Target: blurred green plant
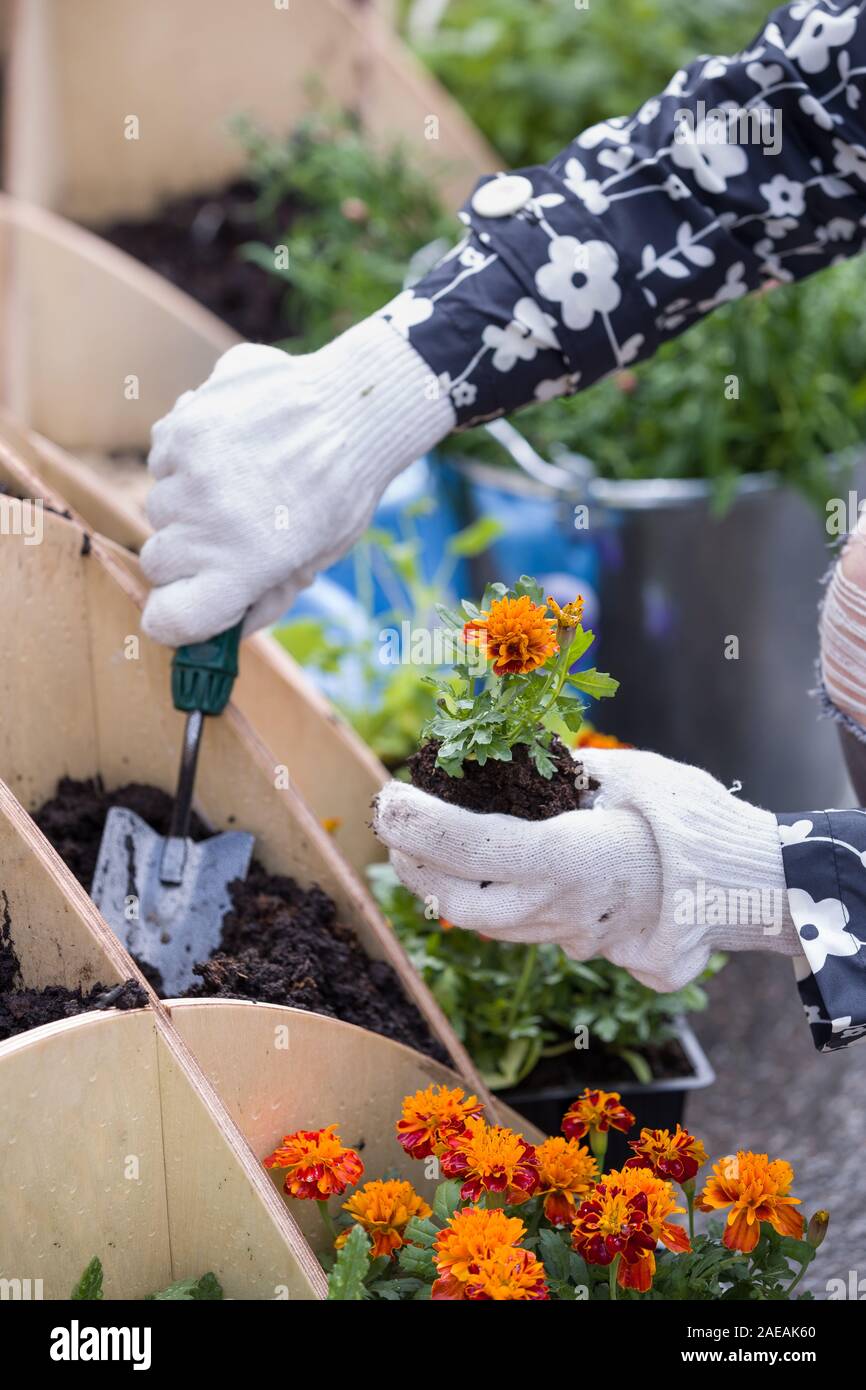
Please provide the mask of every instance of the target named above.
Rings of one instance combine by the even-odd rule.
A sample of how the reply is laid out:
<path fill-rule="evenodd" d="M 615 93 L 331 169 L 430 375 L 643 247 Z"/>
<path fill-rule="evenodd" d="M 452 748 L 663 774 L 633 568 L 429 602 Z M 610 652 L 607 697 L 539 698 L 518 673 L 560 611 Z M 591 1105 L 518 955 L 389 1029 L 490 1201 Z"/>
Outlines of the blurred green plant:
<path fill-rule="evenodd" d="M 592 0 L 584 9 L 571 0 L 452 0 L 432 6 L 428 0 L 401 0 L 402 27 L 418 53 L 509 163 L 518 166 L 548 161 L 586 127 L 602 119 L 627 114 L 666 86 L 674 72 L 703 53 L 732 53 L 748 45 L 767 19 L 772 0 L 717 0 L 712 4 L 696 4 L 694 0 Z"/>
<path fill-rule="evenodd" d="M 374 864 L 367 869 L 373 893 L 415 966 L 432 992 L 491 1089 L 502 1090 L 517 1086 L 543 1058 L 574 1052 L 576 1027 L 586 1025 L 592 1038 L 605 1044 L 644 1083 L 653 1077 L 644 1049 L 672 1038 L 678 1015 L 704 1009 L 708 999 L 697 981 L 672 994 L 659 994 L 640 984 L 623 969 L 600 959 L 587 964 L 572 961 L 555 945 L 523 945 L 486 940 L 475 933 L 427 919 L 423 904 L 400 884 L 389 864 Z M 702 979 L 708 979 L 724 965 L 725 957 L 714 955 Z"/>
<path fill-rule="evenodd" d="M 269 241 L 253 241 L 243 250 L 246 258 L 285 281 L 287 338 L 281 345 L 293 351 L 312 351 L 375 310 L 401 290 L 409 261 L 419 249 L 436 239 L 456 240 L 457 219 L 445 213 L 431 173 L 399 145 L 381 149 L 366 136 L 350 116 L 317 110 L 302 120 L 289 137 L 270 136 L 245 117 L 231 122 L 249 160 L 248 175 L 259 189 L 254 221 Z M 279 246 L 289 247 L 288 266 L 274 254 Z"/>
<path fill-rule="evenodd" d="M 303 665 L 326 673 L 337 672 L 349 660 L 357 664 L 362 697 L 351 703 L 336 697 L 337 706 L 363 739 L 389 768 L 397 770 L 417 747 L 423 724 L 435 714 L 436 691 L 429 678 L 442 674 L 440 668 L 413 661 L 383 664 L 382 632 L 401 632 L 405 622 L 413 632 L 443 626 L 435 609 L 448 595 L 458 562 L 481 555 L 503 532 L 500 523 L 482 517 L 449 538 L 439 565 L 430 579 L 425 577 L 418 520 L 436 507 L 435 500 L 426 496 L 402 509 L 396 533 L 385 528 L 370 528 L 354 548 L 355 591 L 368 619 L 364 634 L 356 639 L 335 637 L 326 619 L 300 617 L 277 628 L 274 635 L 291 655 Z M 378 582 L 390 605 L 384 612 L 375 612 L 375 587 Z"/>
<path fill-rule="evenodd" d="M 605 380 L 570 400 L 531 407 L 520 414 L 518 426 L 545 457 L 564 449 L 588 455 L 601 475 L 611 479 L 704 477 L 712 481 L 717 506 L 724 507 L 742 473 L 772 471 L 823 505 L 829 488 L 827 456 L 862 446 L 866 433 L 866 320 L 861 309 L 866 291 L 866 265 L 853 261 L 826 270 L 803 284 L 780 286 L 718 310 L 679 339 L 664 345 L 649 362 Z M 459 436 L 460 453 L 501 463 L 502 453 L 482 431 Z M 738 396 L 731 399 L 725 390 L 727 378 L 736 378 Z"/>

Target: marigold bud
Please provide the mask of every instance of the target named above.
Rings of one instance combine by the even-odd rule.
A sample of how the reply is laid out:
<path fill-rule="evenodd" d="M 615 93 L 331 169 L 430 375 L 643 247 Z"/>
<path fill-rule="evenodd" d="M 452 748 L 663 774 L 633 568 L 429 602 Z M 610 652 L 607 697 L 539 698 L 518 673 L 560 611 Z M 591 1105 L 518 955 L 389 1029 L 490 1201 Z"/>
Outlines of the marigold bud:
<path fill-rule="evenodd" d="M 821 1245 L 826 1236 L 830 1219 L 830 1213 L 824 1208 L 814 1213 L 809 1221 L 806 1236 L 808 1243 L 816 1249 Z"/>

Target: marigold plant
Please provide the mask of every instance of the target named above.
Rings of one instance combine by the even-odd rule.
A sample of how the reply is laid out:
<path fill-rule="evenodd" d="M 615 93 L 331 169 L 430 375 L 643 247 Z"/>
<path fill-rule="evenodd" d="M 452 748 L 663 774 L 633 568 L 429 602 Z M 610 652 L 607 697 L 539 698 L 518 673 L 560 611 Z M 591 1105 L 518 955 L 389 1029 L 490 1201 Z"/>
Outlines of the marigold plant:
<path fill-rule="evenodd" d="M 371 1236 L 373 1256 L 390 1255 L 404 1244 L 405 1229 L 411 1219 L 416 1217 L 425 1218 L 432 1214 L 432 1208 L 415 1191 L 410 1182 L 399 1180 L 372 1180 L 356 1192 L 343 1204 L 343 1209 Z M 337 1236 L 336 1247 L 341 1248 L 351 1234 L 348 1229 Z"/>
<path fill-rule="evenodd" d="M 723 1158 L 713 1166 L 713 1177 L 708 1180 L 696 1203 L 700 1211 L 724 1210 L 730 1208 L 725 1225 L 724 1242 L 729 1249 L 751 1252 L 759 1242 L 761 1223 L 767 1222 L 781 1235 L 799 1239 L 803 1232 L 803 1216 L 792 1209 L 801 1199 L 789 1195 L 794 1176 L 792 1167 L 784 1160 L 769 1160 L 768 1155 L 739 1150 L 735 1155 Z"/>
<path fill-rule="evenodd" d="M 365 1182 L 331 1213 L 328 1198 L 343 1195 L 364 1173 L 359 1155 L 341 1144 L 335 1125 L 288 1135 L 264 1163 L 286 1173 L 284 1189 L 290 1197 L 317 1200 L 326 1233 L 321 1261 L 329 1273 L 329 1300 L 533 1301 L 672 1300 L 776 1300 L 790 1298 L 827 1235 L 828 1212 L 816 1211 L 806 1229 L 791 1190 L 795 1176 L 788 1162 L 743 1150 L 718 1162 L 695 1202 L 695 1180 L 707 1154 L 701 1141 L 686 1130 L 643 1129 L 631 1146 L 634 1154 L 621 1169 L 604 1174 L 602 1143 L 612 1126 L 627 1133 L 635 1121 L 617 1093 L 587 1089 L 563 1116 L 563 1133 L 535 1145 L 517 1131 L 487 1121 L 477 1097 L 435 1084 L 404 1098 L 394 1137 L 394 1163 L 419 1158 L 414 1184 L 397 1174 Z M 707 1229 L 695 1233 L 695 1208 L 709 1217 Z M 596 1155 L 579 1138 L 596 1140 Z M 716 1211 L 727 1213 L 724 1224 L 712 1217 Z"/>
<path fill-rule="evenodd" d="M 264 1160 L 264 1167 L 285 1170 L 284 1191 L 293 1198 L 322 1201 L 333 1195 L 342 1195 L 348 1186 L 357 1182 L 364 1172 L 363 1162 L 355 1151 L 344 1146 L 339 1139 L 337 1124 L 313 1131 L 300 1131 L 284 1136 L 280 1146 Z"/>
<path fill-rule="evenodd" d="M 397 1124 L 397 1139 L 412 1158 L 423 1159 L 432 1154 L 440 1155 L 446 1151 L 450 1138 L 463 1132 L 469 1119 L 481 1117 L 483 1107 L 475 1095 L 466 1098 L 461 1088 L 447 1088 L 435 1084 L 404 1098 L 401 1117 Z"/>
<path fill-rule="evenodd" d="M 511 761 L 514 747 L 524 744 L 539 774 L 549 779 L 556 770 L 548 749 L 555 730 L 578 734 L 584 714 L 581 693 L 596 698 L 614 695 L 619 684 L 604 672 L 573 669 L 591 647 L 595 634 L 582 628 L 583 598 L 579 595 L 561 607 L 552 597 L 546 600 L 536 580 L 524 575 L 512 589 L 500 583 L 488 585 L 480 608 L 465 599 L 459 612 L 438 606 L 439 616 L 462 643 L 461 657 L 450 676 L 436 685 L 437 712 L 422 729 L 423 738 L 438 741 L 437 764 L 452 776 L 461 778 L 467 758 L 483 765 L 489 760 Z"/>

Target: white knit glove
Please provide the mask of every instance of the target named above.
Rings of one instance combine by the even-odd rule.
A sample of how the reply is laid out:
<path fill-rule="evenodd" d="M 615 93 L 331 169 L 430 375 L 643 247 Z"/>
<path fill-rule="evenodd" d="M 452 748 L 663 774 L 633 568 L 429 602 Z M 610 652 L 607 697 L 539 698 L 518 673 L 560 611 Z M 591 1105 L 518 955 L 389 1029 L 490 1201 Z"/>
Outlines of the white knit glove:
<path fill-rule="evenodd" d="M 821 671 L 826 692 L 833 704 L 862 728 L 866 728 L 866 536 L 859 527 L 857 531 L 851 536 L 830 580 L 822 606 L 820 623 Z M 861 521 L 860 526 L 866 528 L 866 521 Z"/>
<path fill-rule="evenodd" d="M 294 358 L 275 348 L 245 344 L 227 351 L 203 386 L 182 396 L 169 414 L 154 426 L 149 466 L 157 481 L 149 496 L 147 512 L 156 532 L 141 550 L 144 572 L 154 587 L 142 623 L 147 634 L 171 646 L 206 639 L 234 625 L 246 612 L 245 633 L 276 619 L 320 570 L 340 557 L 365 529 L 386 486 L 398 473 L 453 429 L 454 413 L 447 398 L 431 390 L 431 371 L 419 354 L 384 319 L 371 317 L 315 353 Z"/>
<path fill-rule="evenodd" d="M 481 815 L 454 807 L 401 782 L 390 782 L 378 796 L 374 829 L 390 850 L 391 863 L 404 884 L 452 923 L 505 941 L 558 942 L 568 955 L 579 960 L 601 956 L 629 970 L 639 981 L 662 993 L 678 989 L 702 972 L 713 950 L 762 949 L 796 956 L 800 950 L 788 909 L 778 828 L 774 816 L 735 797 L 706 772 L 650 753 L 625 750 L 580 750 L 580 762 L 600 786 L 592 807 L 535 823 L 500 814 Z"/>

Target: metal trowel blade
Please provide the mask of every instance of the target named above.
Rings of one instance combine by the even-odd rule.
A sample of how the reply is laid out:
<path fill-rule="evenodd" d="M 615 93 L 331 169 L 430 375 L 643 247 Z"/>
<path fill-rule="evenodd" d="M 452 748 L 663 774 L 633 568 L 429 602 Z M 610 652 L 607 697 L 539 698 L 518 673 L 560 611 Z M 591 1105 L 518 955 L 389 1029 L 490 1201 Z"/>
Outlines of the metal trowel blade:
<path fill-rule="evenodd" d="M 175 842 L 186 849 L 180 883 L 167 885 L 159 879 L 166 838 L 157 834 L 142 818 L 126 808 L 113 807 L 109 812 L 102 835 L 91 895 L 103 916 L 132 954 L 161 972 L 165 997 L 180 995 L 194 982 L 192 964 L 205 960 L 219 947 L 223 917 L 231 905 L 229 883 L 247 876 L 255 838 L 247 832 L 227 831 L 200 841 Z"/>

